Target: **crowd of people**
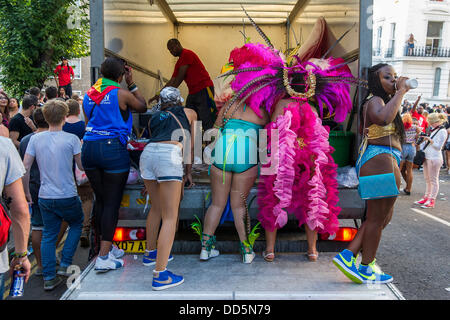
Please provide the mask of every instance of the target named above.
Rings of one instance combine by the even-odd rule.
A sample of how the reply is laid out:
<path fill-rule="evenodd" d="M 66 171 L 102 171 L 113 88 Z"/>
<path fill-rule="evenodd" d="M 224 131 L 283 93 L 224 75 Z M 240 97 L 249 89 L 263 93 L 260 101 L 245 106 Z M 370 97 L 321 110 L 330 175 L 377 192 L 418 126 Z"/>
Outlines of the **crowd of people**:
<path fill-rule="evenodd" d="M 167 45 L 169 52 L 179 58 L 171 79 L 149 102 L 160 101 L 148 124 L 149 140 L 140 157 L 139 170 L 152 203 L 146 225 L 147 246 L 143 259 L 144 265 L 154 266 L 152 286 L 153 290 L 163 290 L 183 283 L 184 277 L 167 270 L 178 221 L 179 206 L 185 187 L 193 187 L 192 168 L 197 119 L 215 138 L 210 169 L 212 201 L 198 230 L 201 243 L 200 261 L 218 257 L 215 233 L 226 207 L 231 209 L 239 239 L 242 263 L 251 263 L 255 257 L 253 246 L 255 235 L 250 230 L 246 200 L 259 174 L 258 218 L 266 234 L 265 262 L 274 262 L 277 230 L 286 225 L 288 213 L 295 214 L 300 226 L 305 225 L 308 243 L 307 257 L 311 261 L 318 260 L 317 233 L 334 233 L 339 226 L 337 218 L 339 213 L 336 169 L 328 139 L 329 132 L 322 124 L 322 119 L 332 117 L 342 123 L 351 110 L 350 83 L 360 85 L 365 83 L 354 78 L 343 61 L 332 58 L 319 60 L 305 55 L 284 72 L 272 73 L 278 67 L 281 71 L 287 63 L 269 42 L 267 46 L 249 43 L 232 51 L 230 57 L 234 69 L 225 75 L 233 74 L 236 80 L 228 85 L 235 92 L 218 111 L 214 99 L 214 85 L 196 53 L 182 47 L 178 40 L 172 38 Z M 123 192 L 130 172 L 131 162 L 127 146 L 133 123 L 132 112 L 143 113 L 147 111 L 147 103 L 133 79 L 132 69 L 121 59 L 109 57 L 101 65 L 101 76 L 82 98 L 71 93 L 71 70 L 65 58 L 56 70 L 60 87 L 47 87 L 44 94 L 37 88 L 31 88 L 20 101 L 0 90 L 0 191 L 12 199 L 10 207 L 16 251 L 11 267 L 21 263 L 26 280 L 31 272 L 27 253 L 28 231 L 31 223 L 31 240 L 37 263 L 37 275 L 43 276 L 45 290 L 52 290 L 63 281 L 80 241 L 82 246 L 91 248 L 95 254 L 95 271 L 102 272 L 123 268 L 125 252 L 113 244 Z M 356 167 L 360 181 L 379 183 L 378 177 L 390 174 L 391 187 L 398 190 L 402 176 L 407 184 L 403 191 L 408 196 L 412 191 L 414 160 L 419 149 L 425 152 L 423 171 L 427 186 L 423 198 L 415 202 L 425 208 L 434 208 L 439 186 L 439 172 L 444 163 L 443 149 L 446 144 L 446 165 L 450 173 L 449 107 L 420 105 L 420 95 L 413 105 L 403 99 L 408 90 L 405 77 L 398 78 L 391 65 L 379 64 L 369 69 L 368 94 L 361 107 L 361 133 L 364 139 Z M 398 193 L 367 196 L 367 218 L 348 247 L 333 259 L 336 266 L 353 281 L 359 283 L 389 283 L 393 277 L 378 272 L 375 267 L 375 258 L 382 231 L 392 218 L 394 206 Z M 270 172 L 271 162 L 263 165 L 257 160 L 258 130 L 264 128 L 278 129 L 280 135 L 278 149 L 270 141 L 267 150 L 279 156 L 278 171 Z M 0 253 L 0 271 L 2 282 L 8 266 L 6 249 Z M 178 87 L 184 80 L 190 91 L 185 106 Z M 75 172 L 85 172 L 89 183 L 78 186 Z M 56 257 L 56 247 L 67 232 L 61 257 Z M 356 267 L 356 257 L 361 252 L 361 265 Z M 181 129 L 182 134 L 174 137 L 174 132 Z M 123 80 L 128 88 L 120 87 Z"/>
<path fill-rule="evenodd" d="M 402 145 L 402 159 L 400 167 L 402 176 L 406 183 L 406 187 L 402 191 L 407 195 L 411 194 L 413 179 L 413 167 L 423 172 L 426 184 L 424 195 L 420 200 L 415 201 L 415 204 L 419 205 L 423 208 L 434 208 L 439 189 L 439 174 L 441 169 L 445 169 L 448 175 L 450 172 L 450 106 L 438 105 L 431 107 L 426 103 L 420 103 L 421 95 L 419 95 L 413 105 L 406 100 L 403 101 L 402 118 L 406 135 L 405 141 Z M 425 159 L 422 163 L 415 160 L 417 151 L 423 151 L 425 155 Z"/>

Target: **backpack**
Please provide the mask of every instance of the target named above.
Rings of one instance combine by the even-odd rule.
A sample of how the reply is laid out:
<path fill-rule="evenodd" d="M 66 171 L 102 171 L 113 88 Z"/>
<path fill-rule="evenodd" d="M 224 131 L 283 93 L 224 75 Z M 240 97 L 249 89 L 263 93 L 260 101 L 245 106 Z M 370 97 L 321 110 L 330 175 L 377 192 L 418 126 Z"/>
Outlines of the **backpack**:
<path fill-rule="evenodd" d="M 9 231 L 11 224 L 11 220 L 9 216 L 9 213 L 8 208 L 6 204 L 3 200 L 4 200 L 3 197 L 0 197 L 0 252 L 2 252 L 6 247 L 8 241 Z"/>

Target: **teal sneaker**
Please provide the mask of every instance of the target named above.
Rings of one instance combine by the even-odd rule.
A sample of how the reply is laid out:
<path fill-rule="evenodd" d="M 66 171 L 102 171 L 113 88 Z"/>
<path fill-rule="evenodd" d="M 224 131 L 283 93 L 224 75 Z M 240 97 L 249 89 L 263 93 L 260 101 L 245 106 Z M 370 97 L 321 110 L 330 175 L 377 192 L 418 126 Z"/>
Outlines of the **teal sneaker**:
<path fill-rule="evenodd" d="M 384 284 L 389 283 L 393 281 L 393 277 L 387 274 L 384 274 L 375 264 L 376 259 L 374 259 L 374 261 L 368 265 L 366 266 L 365 266 L 361 264 L 359 268 L 359 273 L 362 278 L 364 284 Z"/>
<path fill-rule="evenodd" d="M 349 279 L 356 283 L 361 284 L 363 283 L 363 279 L 360 274 L 356 266 L 356 260 L 351 251 L 346 249 L 339 253 L 333 258 L 333 262 L 339 270 L 345 274 Z"/>

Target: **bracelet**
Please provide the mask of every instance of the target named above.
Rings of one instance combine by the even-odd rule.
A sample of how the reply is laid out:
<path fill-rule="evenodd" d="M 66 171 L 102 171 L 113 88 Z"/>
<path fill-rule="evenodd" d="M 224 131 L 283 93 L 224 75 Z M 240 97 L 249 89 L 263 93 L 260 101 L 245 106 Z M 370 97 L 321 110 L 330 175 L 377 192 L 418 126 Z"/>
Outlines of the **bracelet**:
<path fill-rule="evenodd" d="M 22 252 L 24 253 L 15 253 L 14 256 L 16 258 L 20 258 L 27 257 L 28 253 L 26 252 Z"/>
<path fill-rule="evenodd" d="M 130 92 L 133 93 L 138 90 L 138 87 L 136 86 L 132 89 L 130 89 Z"/>
<path fill-rule="evenodd" d="M 128 84 L 128 88 L 130 88 L 136 85 L 135 82 L 132 82 L 129 86 Z"/>
<path fill-rule="evenodd" d="M 214 128 L 221 129 L 221 127 L 215 124 L 214 123 Z"/>
<path fill-rule="evenodd" d="M 128 87 L 129 91 L 132 92 L 136 91 L 137 89 L 137 85 L 134 83 Z"/>

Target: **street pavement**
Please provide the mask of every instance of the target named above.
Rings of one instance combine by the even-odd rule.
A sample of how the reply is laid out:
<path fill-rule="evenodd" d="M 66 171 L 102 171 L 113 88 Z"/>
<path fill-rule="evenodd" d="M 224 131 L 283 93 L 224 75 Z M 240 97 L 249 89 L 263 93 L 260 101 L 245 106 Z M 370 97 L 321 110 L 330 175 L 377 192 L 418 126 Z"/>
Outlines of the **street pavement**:
<path fill-rule="evenodd" d="M 385 273 L 391 274 L 394 278 L 393 283 L 407 300 L 450 300 L 450 176 L 442 169 L 440 176 L 440 189 L 435 209 L 423 209 L 412 203 L 421 198 L 425 189 L 425 184 L 422 171 L 414 170 L 414 181 L 411 196 L 401 195 L 397 200 L 393 217 L 391 222 L 383 232 L 382 238 L 377 256 L 377 263 Z M 49 292 L 43 290 L 43 279 L 33 274 L 25 288 L 25 293 L 23 297 L 14 299 L 47 300 L 58 300 L 67 289 L 67 283 L 62 284 L 54 290 Z M 88 249 L 79 247 L 75 255 L 73 263 L 79 267 L 81 273 L 87 266 Z M 324 254 L 318 259 L 326 259 L 333 256 Z M 334 267 L 330 261 L 330 269 Z"/>
<path fill-rule="evenodd" d="M 411 196 L 401 195 L 396 202 L 394 214 L 390 224 L 385 228 L 377 255 L 377 263 L 384 272 L 394 277 L 394 283 L 407 300 L 450 300 L 450 175 L 441 169 L 439 194 L 434 209 L 423 209 L 413 203 L 422 197 L 425 190 L 425 183 L 422 172 L 414 169 L 414 178 Z M 436 221 L 433 217 L 440 219 Z"/>

